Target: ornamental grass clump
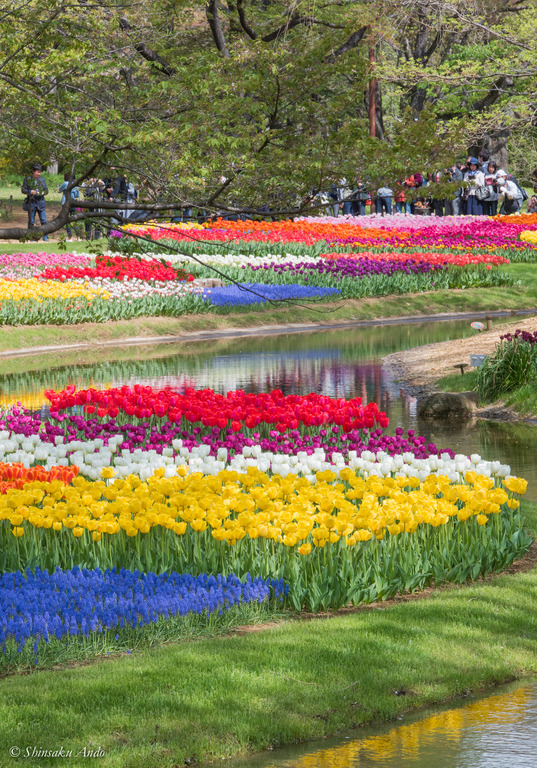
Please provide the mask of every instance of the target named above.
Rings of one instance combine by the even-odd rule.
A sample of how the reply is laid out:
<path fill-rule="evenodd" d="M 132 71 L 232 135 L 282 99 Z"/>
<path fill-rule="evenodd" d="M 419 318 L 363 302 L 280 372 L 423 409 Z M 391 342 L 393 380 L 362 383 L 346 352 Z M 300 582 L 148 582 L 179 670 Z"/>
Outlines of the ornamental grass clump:
<path fill-rule="evenodd" d="M 493 401 L 516 390 L 525 385 L 537 381 L 537 335 L 517 330 L 514 335 L 509 334 L 502 336 L 493 353 L 477 370 L 477 390 L 481 399 L 485 401 Z"/>

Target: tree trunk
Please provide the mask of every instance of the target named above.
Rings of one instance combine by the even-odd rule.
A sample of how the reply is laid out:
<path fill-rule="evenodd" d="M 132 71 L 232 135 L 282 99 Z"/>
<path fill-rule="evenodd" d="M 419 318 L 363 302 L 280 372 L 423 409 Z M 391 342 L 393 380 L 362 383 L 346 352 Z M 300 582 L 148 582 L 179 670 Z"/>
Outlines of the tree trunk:
<path fill-rule="evenodd" d="M 46 165 L 46 170 L 47 174 L 52 175 L 57 175 L 58 173 L 58 161 L 51 161 Z"/>

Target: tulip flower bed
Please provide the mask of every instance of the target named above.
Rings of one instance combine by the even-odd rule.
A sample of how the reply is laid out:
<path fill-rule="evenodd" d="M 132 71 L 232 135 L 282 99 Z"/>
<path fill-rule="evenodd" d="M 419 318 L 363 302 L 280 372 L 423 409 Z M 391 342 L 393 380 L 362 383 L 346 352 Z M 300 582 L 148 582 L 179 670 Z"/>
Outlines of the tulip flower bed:
<path fill-rule="evenodd" d="M 366 259 L 342 259 L 322 259 L 315 262 L 266 263 L 259 266 L 226 269 L 226 276 L 253 286 L 257 293 L 264 294 L 263 285 L 254 285 L 253 280 L 261 281 L 272 287 L 279 285 L 295 289 L 302 285 L 333 291 L 335 285 L 343 298 L 359 298 L 435 290 L 512 285 L 514 281 L 512 277 L 504 273 L 492 270 L 488 265 L 480 264 L 472 266 L 462 267 L 416 262 L 412 258 L 401 261 Z M 237 303 L 256 303 L 256 296 L 247 297 L 236 292 Z M 221 293 L 225 297 L 225 289 L 220 289 Z M 211 301 L 215 293 L 213 289 Z"/>
<path fill-rule="evenodd" d="M 485 254 L 474 253 L 470 251 L 464 254 L 460 253 L 432 252 L 421 253 L 417 252 L 408 253 L 384 252 L 376 253 L 359 251 L 361 252 L 346 253 L 334 252 L 321 254 L 322 258 L 330 260 L 351 259 L 365 259 L 374 261 L 405 262 L 409 261 L 417 264 L 442 265 L 453 265 L 462 267 L 473 264 L 483 264 L 497 266 L 510 263 L 509 259 L 489 253 Z"/>
<path fill-rule="evenodd" d="M 82 267 L 90 264 L 92 257 L 88 254 L 74 253 L 58 254 L 40 253 L 0 254 L 0 279 L 9 279 L 13 280 L 33 278 L 39 275 L 48 268 L 61 267 Z"/>
<path fill-rule="evenodd" d="M 219 273 L 232 284 L 209 288 L 197 283 L 192 274 L 182 268 L 190 258 L 186 254 L 175 258 L 175 263 L 157 254 L 124 256 L 108 253 L 89 261 L 89 256 L 79 257 L 78 264 L 70 265 L 74 255 L 16 255 L 14 262 L 0 277 L 0 325 L 57 325 L 130 319 L 143 316 L 172 316 L 208 312 L 226 313 L 244 305 L 254 306 L 275 301 L 327 299 L 332 296 L 351 298 L 391 295 L 444 289 L 512 285 L 512 277 L 486 268 L 505 262 L 501 257 L 467 254 L 452 258 L 452 264 L 444 263 L 439 255 L 421 253 L 414 259 L 412 254 L 366 253 L 355 259 L 348 253 L 337 259 L 334 252 L 321 259 L 318 248 L 313 257 L 301 258 L 296 255 L 271 256 L 270 261 L 257 254 L 258 244 L 246 248 L 255 255 L 241 254 L 231 261 L 217 254 L 192 257 L 197 278 L 215 277 L 211 264 L 225 266 Z M 303 254 L 308 252 L 308 246 L 296 244 Z"/>
<path fill-rule="evenodd" d="M 394 215 L 385 217 L 376 216 L 335 218 L 329 217 L 313 217 L 275 222 L 255 221 L 242 221 L 234 222 L 222 220 L 204 225 L 204 230 L 179 228 L 172 224 L 129 227 L 126 232 L 138 233 L 155 241 L 181 242 L 181 247 L 194 248 L 194 244 L 227 243 L 242 249 L 245 245 L 284 244 L 287 249 L 301 245 L 319 252 L 319 245 L 324 243 L 346 250 L 349 246 L 357 250 L 374 248 L 399 250 L 416 249 L 429 251 L 433 249 L 483 253 L 489 251 L 501 251 L 513 261 L 537 261 L 537 247 L 532 234 L 537 228 L 537 222 L 534 215 L 519 217 L 448 217 L 444 218 Z"/>
<path fill-rule="evenodd" d="M 276 579 L 288 586 L 287 605 L 316 610 L 383 598 L 442 580 L 463 581 L 504 567 L 526 550 L 530 540 L 521 528 L 518 496 L 525 492 L 526 481 L 511 477 L 508 466 L 440 451 L 411 432 L 385 436 L 388 420 L 376 405 L 315 395 L 285 397 L 278 391 L 248 395 L 239 391 L 220 396 L 210 390 L 178 392 L 126 386 L 119 389 L 47 392 L 51 404 L 48 418 L 13 408 L 0 422 L 0 459 L 14 468 L 10 475 L 3 469 L 6 484 L 0 497 L 0 562 L 2 571 L 22 571 L 29 565 L 53 572 L 57 567 L 125 568 L 155 573 L 187 572 L 194 577 L 205 573 Z"/>
<path fill-rule="evenodd" d="M 131 294 L 129 282 L 122 283 L 123 288 L 114 287 L 114 292 L 106 298 L 97 287 L 92 291 L 75 284 L 53 282 L 53 288 L 41 288 L 48 284 L 44 281 L 39 281 L 41 287 L 36 289 L 36 298 L 2 299 L 0 281 L 0 325 L 60 325 L 86 323 L 104 323 L 109 321 L 126 320 L 140 317 L 177 316 L 207 312 L 209 305 L 201 298 L 201 289 L 189 289 L 189 284 L 185 284 L 185 290 L 175 290 L 157 286 L 157 290 L 153 291 L 135 284 L 132 291 L 136 298 L 127 298 Z M 61 288 L 75 292 L 75 298 L 63 298 Z M 58 297 L 39 298 L 41 290 L 47 290 Z M 97 298 L 88 298 L 84 295 L 85 291 Z"/>
<path fill-rule="evenodd" d="M 0 646 L 4 652 L 0 655 L 0 668 L 4 671 L 24 665 L 44 665 L 68 658 L 84 658 L 97 653 L 125 651 L 154 642 L 206 632 L 221 631 L 239 622 L 258 621 L 271 613 L 287 591 L 282 581 L 248 577 L 242 582 L 232 574 L 225 577 L 202 575 L 197 577 L 173 572 L 168 574 L 110 569 L 75 569 L 57 570 L 51 573 L 36 568 L 34 573 L 17 571 L 0 575 Z"/>
<path fill-rule="evenodd" d="M 172 266 L 170 262 L 160 259 L 135 257 L 127 258 L 117 255 L 106 254 L 101 256 L 97 256 L 95 260 L 95 267 L 88 266 L 67 268 L 58 266 L 44 269 L 38 276 L 45 280 L 58 280 L 62 281 L 76 279 L 89 279 L 96 278 L 111 279 L 120 281 L 133 280 L 166 282 L 187 280 L 192 281 L 193 277 L 182 270 Z"/>

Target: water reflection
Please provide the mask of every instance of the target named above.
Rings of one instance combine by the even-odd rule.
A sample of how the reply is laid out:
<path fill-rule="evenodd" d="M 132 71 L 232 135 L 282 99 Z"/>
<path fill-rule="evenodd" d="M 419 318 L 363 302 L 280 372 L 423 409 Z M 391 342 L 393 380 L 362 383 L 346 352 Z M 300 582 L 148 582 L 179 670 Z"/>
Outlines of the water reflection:
<path fill-rule="evenodd" d="M 517 768 L 534 768 L 537 739 L 537 685 L 533 684 L 477 700 L 460 707 L 447 709 L 416 721 L 385 728 L 369 729 L 372 735 L 363 735 L 333 746 L 297 747 L 282 750 L 269 757 L 265 755 L 246 761 L 231 763 L 234 768 L 349 768 L 363 768 L 374 766 L 385 768 Z"/>
<path fill-rule="evenodd" d="M 177 389 L 210 387 L 222 393 L 234 388 L 249 392 L 266 391 L 277 388 L 288 394 L 305 394 L 312 391 L 336 397 L 361 396 L 364 401 L 375 401 L 390 417 L 390 432 L 398 426 L 415 429 L 440 447 L 466 454 L 475 453 L 510 464 L 514 473 L 525 476 L 530 482 L 528 497 L 537 500 L 537 426 L 525 424 L 501 424 L 478 421 L 472 424 L 444 424 L 416 421 L 416 401 L 381 365 L 381 357 L 389 353 L 415 346 L 474 334 L 468 321 L 459 321 L 325 331 L 255 338 L 213 340 L 201 343 L 107 350 L 108 359 L 102 360 L 103 351 L 93 352 L 102 358 L 90 362 L 87 351 L 74 353 L 70 364 L 45 358 L 40 361 L 26 361 L 3 362 L 3 367 L 16 364 L 20 368 L 0 376 L 0 405 L 20 401 L 29 408 L 40 409 L 46 401 L 45 389 L 59 390 L 70 384 L 80 387 L 104 387 L 140 383 L 158 387 L 170 386 Z"/>

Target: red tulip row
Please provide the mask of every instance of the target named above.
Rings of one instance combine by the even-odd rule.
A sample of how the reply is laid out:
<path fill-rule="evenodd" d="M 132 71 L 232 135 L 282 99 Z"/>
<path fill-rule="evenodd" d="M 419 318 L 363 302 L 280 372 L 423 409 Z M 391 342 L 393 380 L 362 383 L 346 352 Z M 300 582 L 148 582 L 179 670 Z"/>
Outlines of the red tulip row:
<path fill-rule="evenodd" d="M 53 267 L 40 272 L 35 276 L 44 279 L 53 279 L 63 281 L 76 278 L 85 278 L 90 279 L 98 277 L 120 280 L 128 280 L 135 279 L 147 281 L 151 280 L 160 281 L 185 280 L 192 281 L 194 278 L 183 270 L 172 266 L 170 262 L 164 260 L 135 258 L 118 256 L 97 256 L 95 267 Z"/>
<path fill-rule="evenodd" d="M 388 418 L 374 402 L 363 406 L 359 397 L 348 400 L 341 398 L 335 399 L 313 393 L 305 396 L 291 395 L 286 396 L 279 390 L 274 390 L 269 393 L 246 394 L 241 390 L 228 392 L 226 397 L 209 389 L 200 390 L 186 389 L 184 395 L 170 389 L 154 390 L 148 386 L 135 385 L 103 390 L 76 390 L 72 385 L 59 393 L 49 390 L 44 393 L 51 403 L 50 410 L 53 415 L 64 409 L 82 405 L 86 413 L 98 416 L 116 418 L 120 412 L 139 419 L 146 419 L 156 416 L 174 423 L 184 420 L 191 423 L 199 422 L 205 427 L 231 428 L 238 432 L 243 424 L 250 430 L 261 424 L 272 424 L 282 433 L 290 429 L 297 429 L 300 423 L 305 426 L 342 425 L 345 431 L 388 425 Z"/>

